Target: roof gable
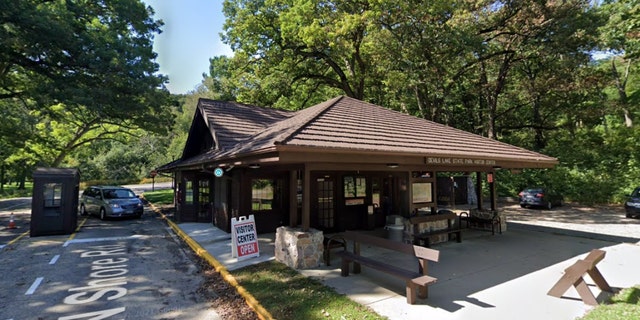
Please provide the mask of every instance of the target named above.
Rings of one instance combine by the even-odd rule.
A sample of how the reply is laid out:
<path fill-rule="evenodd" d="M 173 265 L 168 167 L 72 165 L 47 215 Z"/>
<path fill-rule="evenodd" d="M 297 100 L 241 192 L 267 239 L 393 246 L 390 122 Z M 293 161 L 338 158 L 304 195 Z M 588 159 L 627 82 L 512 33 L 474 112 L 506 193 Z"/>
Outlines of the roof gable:
<path fill-rule="evenodd" d="M 292 116 L 294 112 L 248 105 L 235 102 L 228 102 L 203 99 L 199 99 L 194 117 L 181 159 L 186 159 L 213 150 L 220 151 L 232 148 L 246 141 L 257 133 L 264 130 L 273 124 Z"/>

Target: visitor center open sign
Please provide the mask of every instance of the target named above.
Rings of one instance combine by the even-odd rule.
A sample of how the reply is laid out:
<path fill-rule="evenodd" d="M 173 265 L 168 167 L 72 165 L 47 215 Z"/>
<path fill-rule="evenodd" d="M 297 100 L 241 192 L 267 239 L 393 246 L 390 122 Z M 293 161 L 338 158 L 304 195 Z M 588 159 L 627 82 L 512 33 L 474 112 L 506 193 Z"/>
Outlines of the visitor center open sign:
<path fill-rule="evenodd" d="M 232 255 L 240 260 L 259 256 L 259 250 L 257 234 L 254 216 L 250 215 L 248 218 L 245 216 L 241 216 L 237 218 L 232 218 L 231 224 L 232 230 Z"/>

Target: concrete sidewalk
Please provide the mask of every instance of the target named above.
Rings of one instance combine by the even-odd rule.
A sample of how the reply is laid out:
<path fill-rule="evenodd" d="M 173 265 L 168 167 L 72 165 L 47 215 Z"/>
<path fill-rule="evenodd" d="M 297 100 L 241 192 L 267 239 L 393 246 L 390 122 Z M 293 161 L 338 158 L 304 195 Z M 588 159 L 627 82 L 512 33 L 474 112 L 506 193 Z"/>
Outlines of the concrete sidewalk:
<path fill-rule="evenodd" d="M 462 243 L 450 242 L 434 246 L 441 254 L 439 263 L 430 263 L 429 274 L 438 278 L 438 282 L 430 287 L 428 300 L 419 299 L 416 305 L 407 305 L 404 293 L 405 289 L 403 281 L 364 267 L 362 274 L 340 277 L 339 260 L 333 259 L 330 267 L 323 265 L 313 269 L 299 271 L 304 275 L 316 278 L 359 303 L 368 306 L 377 313 L 390 319 L 521 319 L 574 319 L 592 308 L 583 303 L 572 287 L 563 298 L 555 298 L 545 294 L 562 275 L 565 269 L 593 249 L 604 249 L 608 254 L 597 266 L 613 288 L 625 288 L 640 284 L 640 247 L 634 243 L 620 243 L 613 241 L 532 229 L 525 225 L 512 224 L 508 231 L 501 235 L 469 230 L 465 232 Z M 181 229 L 230 270 L 273 259 L 274 251 L 273 234 L 260 235 L 260 257 L 238 262 L 231 254 L 230 235 L 208 224 L 194 223 L 178 224 Z M 378 257 L 401 264 L 416 262 L 373 248 L 363 248 L 363 254 Z M 601 302 L 608 296 L 591 284 L 591 289 Z"/>

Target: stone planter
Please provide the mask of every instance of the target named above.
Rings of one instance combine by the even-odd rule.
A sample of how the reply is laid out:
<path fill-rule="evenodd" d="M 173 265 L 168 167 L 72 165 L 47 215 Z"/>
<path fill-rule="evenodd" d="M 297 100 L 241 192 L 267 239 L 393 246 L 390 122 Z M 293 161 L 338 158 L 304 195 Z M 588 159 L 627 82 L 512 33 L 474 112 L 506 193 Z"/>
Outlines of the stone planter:
<path fill-rule="evenodd" d="M 323 232 L 315 229 L 310 229 L 307 231 L 302 231 L 301 229 L 282 226 L 276 229 L 275 248 L 275 260 L 281 262 L 294 269 L 305 269 L 318 267 L 322 261 L 323 253 Z"/>

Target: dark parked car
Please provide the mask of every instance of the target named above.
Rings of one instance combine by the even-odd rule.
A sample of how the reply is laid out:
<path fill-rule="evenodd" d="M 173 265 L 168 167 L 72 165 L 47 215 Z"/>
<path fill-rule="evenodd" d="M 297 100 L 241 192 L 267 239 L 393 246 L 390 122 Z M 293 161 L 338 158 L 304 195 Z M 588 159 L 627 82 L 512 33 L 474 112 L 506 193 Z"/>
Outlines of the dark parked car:
<path fill-rule="evenodd" d="M 144 210 L 143 203 L 133 191 L 127 188 L 116 186 L 93 186 L 86 189 L 82 194 L 80 198 L 80 209 L 81 215 L 98 215 L 103 220 L 109 217 L 133 217 L 140 218 Z"/>
<path fill-rule="evenodd" d="M 519 193 L 519 198 L 520 206 L 524 208 L 527 207 L 540 207 L 545 208 L 550 210 L 555 206 L 562 206 L 563 196 L 557 193 L 550 189 L 540 188 L 527 188 Z"/>
<path fill-rule="evenodd" d="M 631 218 L 640 216 L 640 187 L 637 187 L 629 196 L 625 204 L 626 217 Z"/>

